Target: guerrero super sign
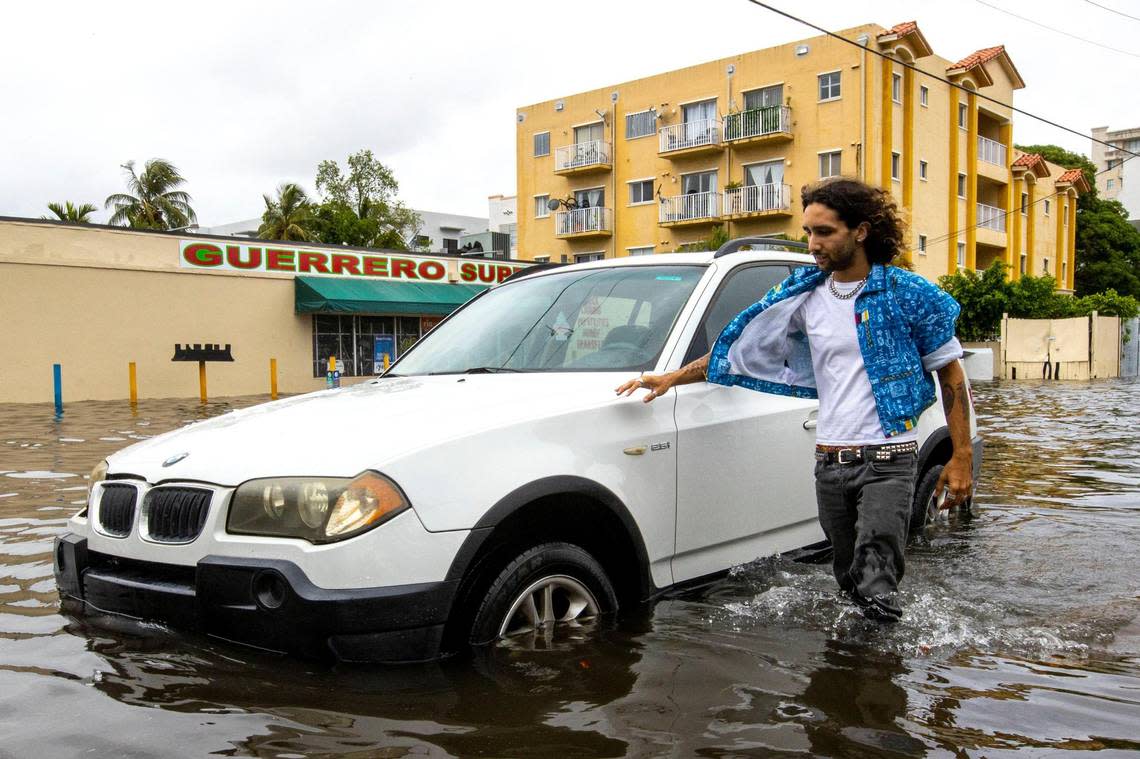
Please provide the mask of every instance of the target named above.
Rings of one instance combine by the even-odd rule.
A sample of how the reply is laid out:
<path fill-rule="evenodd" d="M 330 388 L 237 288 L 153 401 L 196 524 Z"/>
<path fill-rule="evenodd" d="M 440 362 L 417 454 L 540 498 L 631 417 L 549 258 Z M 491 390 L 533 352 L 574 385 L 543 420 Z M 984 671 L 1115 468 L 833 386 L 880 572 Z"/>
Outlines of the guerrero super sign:
<path fill-rule="evenodd" d="M 451 259 L 421 258 L 369 254 L 349 251 L 320 251 L 238 244 L 220 244 L 209 242 L 183 240 L 180 244 L 180 267 L 187 268 L 258 272 L 273 272 L 438 282 L 458 281 L 463 283 L 490 284 L 501 282 L 522 267 L 503 264 Z"/>

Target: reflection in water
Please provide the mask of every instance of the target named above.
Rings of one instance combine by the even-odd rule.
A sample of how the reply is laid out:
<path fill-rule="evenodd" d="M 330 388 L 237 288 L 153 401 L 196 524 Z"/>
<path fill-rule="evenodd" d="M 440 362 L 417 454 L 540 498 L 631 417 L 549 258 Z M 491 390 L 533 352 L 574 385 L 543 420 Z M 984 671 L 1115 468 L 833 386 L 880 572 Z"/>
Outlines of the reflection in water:
<path fill-rule="evenodd" d="M 50 541 L 85 499 L 85 475 L 98 460 L 127 443 L 262 400 L 142 402 L 134 413 L 126 403 L 74 403 L 55 421 L 50 405 L 0 406 L 0 714 L 4 714 L 0 756 L 95 754 L 313 756 L 707 756 L 804 755 L 845 756 L 990 755 L 1015 749 L 1140 749 L 1135 726 L 1140 720 L 1140 604 L 1135 579 L 1140 573 L 1140 383 L 1115 381 L 1091 383 L 994 383 L 974 388 L 988 448 L 976 515 L 935 525 L 909 555 L 904 621 L 888 629 L 866 621 L 837 596 L 826 568 L 766 557 L 708 587 L 674 595 L 552 650 L 489 649 L 467 658 L 411 667 L 332 667 L 270 655 L 127 620 L 62 616 L 51 575 Z"/>

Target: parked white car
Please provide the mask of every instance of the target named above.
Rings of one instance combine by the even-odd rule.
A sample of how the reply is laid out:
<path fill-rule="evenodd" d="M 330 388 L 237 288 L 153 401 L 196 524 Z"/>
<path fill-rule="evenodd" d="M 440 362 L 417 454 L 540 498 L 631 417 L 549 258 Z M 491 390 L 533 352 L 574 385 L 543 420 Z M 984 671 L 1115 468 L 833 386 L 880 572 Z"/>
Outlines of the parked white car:
<path fill-rule="evenodd" d="M 706 353 L 728 320 L 809 259 L 796 245 L 767 240 L 749 251 L 641 257 L 527 271 L 475 298 L 435 328 L 382 377 L 352 387 L 322 391 L 236 411 L 132 445 L 95 467 L 88 504 L 56 542 L 55 573 L 61 595 L 75 613 L 110 613 L 160 621 L 264 648 L 357 661 L 422 661 L 465 646 L 523 634 L 548 634 L 763 556 L 821 544 L 812 473 L 816 402 L 702 383 L 677 388 L 652 404 L 614 394 L 618 384 L 642 371 L 668 371 Z M 952 450 L 938 403 L 922 417 L 916 525 L 924 521 L 938 471 Z M 975 435 L 975 466 L 981 466 L 981 442 Z"/>

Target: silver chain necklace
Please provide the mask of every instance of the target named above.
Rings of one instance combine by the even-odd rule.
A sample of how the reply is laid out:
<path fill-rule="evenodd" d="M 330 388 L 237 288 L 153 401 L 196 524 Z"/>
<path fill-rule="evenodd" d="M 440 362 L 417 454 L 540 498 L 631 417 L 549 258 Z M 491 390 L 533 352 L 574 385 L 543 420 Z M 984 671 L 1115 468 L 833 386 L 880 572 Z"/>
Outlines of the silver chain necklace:
<path fill-rule="evenodd" d="M 836 286 L 834 280 L 833 275 L 829 275 L 827 280 L 830 293 L 836 298 L 842 300 L 848 300 L 856 296 L 860 291 L 867 281 L 867 277 L 864 277 L 852 290 L 845 293 L 839 290 Z"/>

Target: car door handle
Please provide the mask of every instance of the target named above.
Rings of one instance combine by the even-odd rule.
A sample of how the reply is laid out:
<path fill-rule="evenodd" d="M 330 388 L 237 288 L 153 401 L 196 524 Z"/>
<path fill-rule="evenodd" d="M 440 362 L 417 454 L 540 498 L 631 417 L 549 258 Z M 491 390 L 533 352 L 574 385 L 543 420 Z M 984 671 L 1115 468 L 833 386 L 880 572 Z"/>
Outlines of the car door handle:
<path fill-rule="evenodd" d="M 817 426 L 817 418 L 809 418 L 803 422 L 803 429 L 808 430 L 815 429 Z"/>

